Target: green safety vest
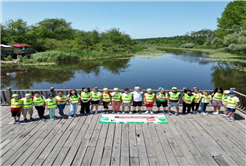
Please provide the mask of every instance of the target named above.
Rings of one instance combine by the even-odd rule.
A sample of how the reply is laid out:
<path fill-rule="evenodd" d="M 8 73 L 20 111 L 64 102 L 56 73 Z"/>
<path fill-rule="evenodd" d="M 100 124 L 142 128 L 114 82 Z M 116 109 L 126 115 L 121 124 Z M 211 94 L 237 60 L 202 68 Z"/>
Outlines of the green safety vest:
<path fill-rule="evenodd" d="M 57 106 L 57 102 L 56 104 L 57 100 L 54 98 L 50 100 L 50 99 L 45 100 L 46 104 L 47 104 L 47 108 L 55 108 Z"/>
<path fill-rule="evenodd" d="M 130 93 L 126 94 L 128 95 L 122 94 L 122 101 L 125 103 L 130 103 L 132 99 L 132 94 Z"/>
<path fill-rule="evenodd" d="M 74 104 L 79 102 L 79 95 L 77 93 L 77 96 L 73 95 L 74 96 L 69 96 L 71 102 Z"/>
<path fill-rule="evenodd" d="M 57 96 L 55 97 L 59 99 L 57 100 L 62 100 L 66 99 L 66 96 L 64 95 L 61 96 L 63 97 Z M 58 102 L 58 104 L 66 104 L 66 100 L 65 102 Z"/>
<path fill-rule="evenodd" d="M 102 100 L 105 102 L 110 102 L 110 95 L 107 93 L 105 93 L 103 92 Z"/>
<path fill-rule="evenodd" d="M 192 96 L 194 95 L 190 96 L 186 93 L 185 92 L 184 99 L 185 101 L 189 103 L 193 100 L 194 96 Z"/>
<path fill-rule="evenodd" d="M 94 93 L 96 92 L 92 92 L 92 100 L 94 101 L 99 100 L 102 94 L 99 92 Z"/>
<path fill-rule="evenodd" d="M 198 101 L 200 97 L 200 93 L 198 92 L 199 93 L 194 93 L 193 97 L 194 95 L 194 101 Z"/>
<path fill-rule="evenodd" d="M 35 105 L 43 105 L 44 104 L 44 100 L 42 96 L 41 96 L 37 99 L 34 95 L 33 102 Z"/>
<path fill-rule="evenodd" d="M 11 99 L 11 108 L 20 108 L 22 104 L 22 100 Z"/>
<path fill-rule="evenodd" d="M 179 100 L 179 97 L 180 93 L 179 92 L 173 93 L 174 92 L 169 92 L 170 97 L 168 98 L 171 100 L 175 100 L 173 101 L 178 100 Z"/>
<path fill-rule="evenodd" d="M 153 102 L 154 100 L 154 94 L 153 93 L 151 94 L 145 93 L 145 100 L 148 102 Z"/>
<path fill-rule="evenodd" d="M 82 92 L 81 95 L 81 99 L 84 100 L 88 100 L 90 98 L 91 94 L 91 92 Z"/>
<path fill-rule="evenodd" d="M 217 101 L 222 101 L 223 94 L 221 93 L 217 93 L 217 91 L 214 95 L 213 99 Z"/>
<path fill-rule="evenodd" d="M 227 106 L 234 107 L 236 103 L 236 98 L 234 98 L 228 97 L 227 100 Z"/>
<path fill-rule="evenodd" d="M 167 97 L 167 93 L 166 96 L 163 95 L 165 94 L 158 92 L 157 91 L 156 96 L 162 97 Z M 160 102 L 166 102 L 168 100 L 164 99 L 160 99 L 156 98 L 157 101 Z"/>
<path fill-rule="evenodd" d="M 120 101 L 121 93 L 119 92 L 113 97 L 112 98 L 112 100 L 115 101 Z M 110 94 L 112 95 L 112 93 Z M 113 93 L 114 93 L 114 92 L 113 91 Z"/>
<path fill-rule="evenodd" d="M 33 105 L 33 99 L 31 98 L 29 99 L 23 98 L 21 99 L 23 102 L 23 107 L 26 107 L 24 108 L 28 107 L 32 107 Z"/>
<path fill-rule="evenodd" d="M 227 100 L 229 96 L 224 94 L 222 98 L 223 101 L 226 105 L 227 101 Z"/>
<path fill-rule="evenodd" d="M 206 100 L 207 99 L 211 99 L 211 95 L 207 95 L 206 97 L 206 95 L 202 95 L 202 103 L 207 103 L 211 102 Z"/>

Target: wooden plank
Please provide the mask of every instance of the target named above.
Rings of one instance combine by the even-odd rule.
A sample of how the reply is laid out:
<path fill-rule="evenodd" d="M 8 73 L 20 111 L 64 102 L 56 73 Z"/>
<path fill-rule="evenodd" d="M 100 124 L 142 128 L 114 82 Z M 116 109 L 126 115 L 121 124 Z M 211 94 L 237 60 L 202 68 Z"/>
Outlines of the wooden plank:
<path fill-rule="evenodd" d="M 120 163 L 120 165 L 128 165 L 130 164 L 129 159 L 130 154 L 129 147 L 129 125 L 132 125 L 130 124 L 122 124 L 122 130 L 121 145 Z"/>
<path fill-rule="evenodd" d="M 114 140 L 112 152 L 111 161 L 111 165 L 120 165 L 120 161 L 121 145 L 121 131 L 122 133 L 121 128 L 122 124 L 116 124 L 116 127 L 114 136 Z"/>

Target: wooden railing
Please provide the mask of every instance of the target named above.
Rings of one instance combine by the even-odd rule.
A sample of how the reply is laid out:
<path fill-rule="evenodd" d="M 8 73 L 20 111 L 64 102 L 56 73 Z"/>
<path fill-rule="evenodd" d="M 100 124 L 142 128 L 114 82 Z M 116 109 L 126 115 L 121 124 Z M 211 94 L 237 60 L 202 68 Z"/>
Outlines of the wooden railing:
<path fill-rule="evenodd" d="M 29 54 L 34 53 L 37 51 L 34 49 L 28 49 L 24 50 L 20 49 L 7 50 L 1 49 L 1 55 L 11 55 L 18 54 L 16 55 Z"/>
<path fill-rule="evenodd" d="M 21 98 L 25 96 L 26 93 L 30 93 L 33 95 L 35 91 L 39 91 L 40 93 L 46 97 L 48 94 L 52 94 L 57 95 L 58 90 L 59 91 L 61 91 L 65 94 L 63 95 L 68 95 L 71 89 L 55 89 L 52 87 L 49 89 L 44 89 L 26 90 L 13 90 L 10 88 L 9 88 L 6 90 L 1 90 L 1 104 L 5 104 L 10 105 L 11 98 L 12 94 L 19 94 L 19 95 Z M 230 90 L 235 92 L 237 97 L 238 97 L 240 102 L 239 103 L 238 110 L 239 110 L 244 113 L 246 113 L 246 95 L 243 94 L 239 92 L 237 92 L 235 88 L 230 88 Z M 180 89 L 176 91 L 180 92 L 182 96 L 183 95 L 183 91 L 185 88 L 185 87 L 182 90 Z M 212 90 L 205 90 L 211 94 L 214 91 Z M 155 89 L 154 88 L 153 93 L 157 93 L 159 91 Z M 81 89 L 76 89 L 79 94 L 81 93 Z M 107 90 L 112 93 L 113 89 L 112 89 Z M 118 91 L 123 92 L 123 88 Z M 98 90 L 101 92 L 104 90 L 100 89 Z M 146 92 L 146 90 L 141 90 L 144 92 Z M 165 90 L 167 92 L 172 90 Z M 130 91 L 133 91 L 133 89 L 130 89 Z M 200 90 L 201 93 L 203 90 Z M 179 103 L 182 104 L 182 102 Z"/>

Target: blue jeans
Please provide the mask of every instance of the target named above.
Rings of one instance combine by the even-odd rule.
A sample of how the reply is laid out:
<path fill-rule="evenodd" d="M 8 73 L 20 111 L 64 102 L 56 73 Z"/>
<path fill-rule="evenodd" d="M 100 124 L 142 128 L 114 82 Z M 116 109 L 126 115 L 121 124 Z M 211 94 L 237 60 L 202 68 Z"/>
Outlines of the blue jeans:
<path fill-rule="evenodd" d="M 62 116 L 64 116 L 64 112 L 63 111 L 66 105 L 67 104 L 58 104 L 59 112 L 58 113 Z"/>
<path fill-rule="evenodd" d="M 201 112 L 206 112 L 206 108 L 209 103 L 201 103 Z"/>
<path fill-rule="evenodd" d="M 70 103 L 70 110 L 68 116 L 71 116 L 72 113 L 75 117 L 77 111 L 78 105 L 74 106 L 74 105 Z"/>

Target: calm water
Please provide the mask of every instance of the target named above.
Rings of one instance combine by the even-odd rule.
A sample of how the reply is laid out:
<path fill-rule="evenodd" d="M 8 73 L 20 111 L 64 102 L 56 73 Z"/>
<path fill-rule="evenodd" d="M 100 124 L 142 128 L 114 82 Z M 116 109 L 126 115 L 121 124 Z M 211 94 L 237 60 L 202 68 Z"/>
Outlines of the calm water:
<path fill-rule="evenodd" d="M 132 88 L 138 84 L 145 89 L 149 87 L 156 89 L 161 86 L 169 90 L 173 85 L 181 89 L 184 87 L 191 88 L 195 86 L 201 89 L 213 89 L 218 86 L 220 86 L 226 89 L 234 86 L 239 91 L 246 94 L 246 73 L 234 68 L 246 67 L 246 64 L 237 64 L 230 62 L 217 62 L 205 60 L 206 54 L 201 52 L 195 51 L 166 50 L 163 54 L 153 55 L 137 55 L 125 58 L 115 58 L 83 61 L 75 63 L 73 62 L 51 66 L 23 67 L 18 66 L 10 68 L 2 68 L 1 73 L 1 88 L 5 89 L 10 86 L 13 89 L 48 89 L 53 86 L 57 89 L 69 89 L 74 88 L 79 89 L 84 86 L 101 88 L 105 87 L 112 88 L 116 87 L 121 88 Z"/>

